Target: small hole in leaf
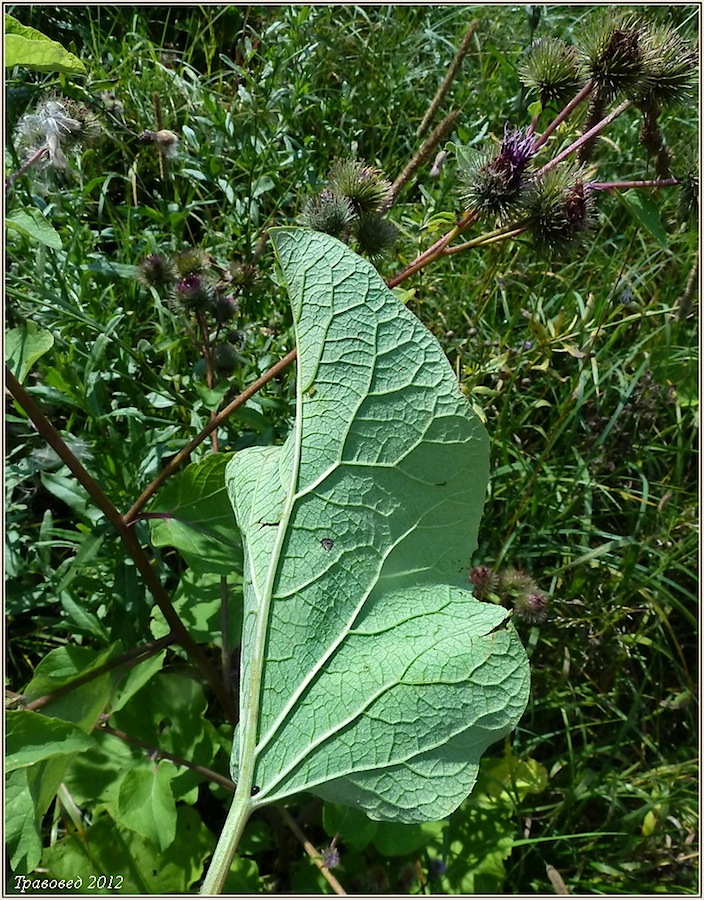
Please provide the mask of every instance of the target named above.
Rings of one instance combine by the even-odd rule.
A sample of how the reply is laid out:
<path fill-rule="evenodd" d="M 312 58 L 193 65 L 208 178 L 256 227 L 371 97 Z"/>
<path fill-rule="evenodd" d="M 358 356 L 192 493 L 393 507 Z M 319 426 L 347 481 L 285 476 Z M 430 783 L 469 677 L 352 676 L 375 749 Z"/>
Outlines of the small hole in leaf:
<path fill-rule="evenodd" d="M 332 550 L 334 546 L 334 542 L 331 538 L 327 538 L 327 537 L 322 539 L 320 543 L 324 550 L 328 551 L 328 552 Z"/>

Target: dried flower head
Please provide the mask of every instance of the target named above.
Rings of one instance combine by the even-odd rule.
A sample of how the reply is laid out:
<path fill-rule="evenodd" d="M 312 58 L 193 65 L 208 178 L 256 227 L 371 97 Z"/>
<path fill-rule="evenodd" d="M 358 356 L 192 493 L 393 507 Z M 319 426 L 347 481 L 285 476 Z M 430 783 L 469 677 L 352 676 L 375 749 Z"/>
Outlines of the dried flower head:
<path fill-rule="evenodd" d="M 524 60 L 519 68 L 519 75 L 524 86 L 530 91 L 537 92 L 543 108 L 552 102 L 563 104 L 571 98 L 579 88 L 583 80 L 578 55 L 575 48 L 556 38 L 546 37 L 536 41 L 528 48 Z"/>
<path fill-rule="evenodd" d="M 498 153 L 479 152 L 463 147 L 458 153 L 458 173 L 461 183 L 462 198 L 468 207 L 483 217 L 495 218 L 502 224 L 515 218 L 521 211 L 525 189 L 531 183 L 532 177 L 527 167 L 535 153 L 535 137 L 521 130 L 511 129 L 507 125 L 504 130 L 504 136 Z"/>
<path fill-rule="evenodd" d="M 156 145 L 166 156 L 174 156 L 178 148 L 179 137 L 174 132 L 164 129 L 156 131 L 146 130 L 141 132 L 138 138 L 140 143 Z"/>
<path fill-rule="evenodd" d="M 349 200 L 355 213 L 382 213 L 388 209 L 391 201 L 391 183 L 384 178 L 380 170 L 368 165 L 365 161 L 352 158 L 336 161 L 331 168 L 328 178 L 330 191 L 338 197 L 343 197 Z"/>
<path fill-rule="evenodd" d="M 62 172 L 69 169 L 64 150 L 86 141 L 95 135 L 97 119 L 86 107 L 64 98 L 52 97 L 39 103 L 34 112 L 23 115 L 17 124 L 15 135 L 19 152 L 28 154 L 44 148 L 50 165 Z"/>
<path fill-rule="evenodd" d="M 176 267 L 170 258 L 158 253 L 153 253 L 141 260 L 137 266 L 135 278 L 139 283 L 146 287 L 154 286 L 158 291 L 170 288 L 174 283 L 177 277 Z"/>
<path fill-rule="evenodd" d="M 336 195 L 329 189 L 325 189 L 318 195 L 307 200 L 302 212 L 301 217 L 303 224 L 312 229 L 342 238 L 347 235 L 355 214 L 350 200 L 345 197 Z"/>

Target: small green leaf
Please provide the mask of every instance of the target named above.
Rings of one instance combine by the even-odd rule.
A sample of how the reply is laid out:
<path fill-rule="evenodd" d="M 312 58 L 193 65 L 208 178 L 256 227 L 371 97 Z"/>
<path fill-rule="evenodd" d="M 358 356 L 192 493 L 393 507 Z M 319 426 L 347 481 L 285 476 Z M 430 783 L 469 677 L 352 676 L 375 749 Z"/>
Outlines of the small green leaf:
<path fill-rule="evenodd" d="M 38 209 L 27 208 L 13 211 L 6 217 L 5 222 L 8 229 L 16 231 L 39 243 L 56 250 L 61 250 L 62 242 L 60 235 L 46 218 Z"/>
<path fill-rule="evenodd" d="M 86 750 L 92 746 L 92 740 L 78 727 L 62 720 L 48 717 L 32 711 L 22 710 L 6 712 L 6 746 L 5 769 L 9 771 L 30 766 L 43 759 Z"/>
<path fill-rule="evenodd" d="M 7 332 L 5 339 L 5 352 L 7 364 L 17 379 L 22 383 L 38 359 L 47 352 L 54 345 L 54 339 L 52 333 L 39 329 L 34 322 L 28 322 Z"/>
<path fill-rule="evenodd" d="M 177 771 L 174 765 L 166 760 L 162 760 L 150 770 L 134 769 L 127 773 L 120 788 L 117 807 L 118 823 L 141 835 L 164 850 L 173 842 L 175 836 L 177 815 L 175 802 L 171 788 L 171 782 Z"/>
<path fill-rule="evenodd" d="M 83 62 L 57 42 L 50 39 L 32 27 L 25 26 L 9 15 L 5 14 L 5 33 L 4 48 L 5 68 L 11 68 L 15 66 L 22 66 L 41 72 L 57 72 L 65 74 L 86 74 L 86 69 Z"/>
<path fill-rule="evenodd" d="M 216 454 L 189 466 L 171 480 L 157 495 L 150 507 L 150 512 L 165 513 L 165 519 L 150 519 L 152 541 L 156 547 L 172 546 L 179 550 L 190 567 L 199 572 L 229 575 L 234 571 L 241 571 L 242 552 L 236 525 L 225 484 L 225 468 L 232 454 Z"/>
<path fill-rule="evenodd" d="M 618 195 L 622 202 L 634 217 L 656 240 L 664 248 L 668 247 L 668 238 L 663 226 L 658 205 L 645 191 L 635 189 L 623 192 Z"/>

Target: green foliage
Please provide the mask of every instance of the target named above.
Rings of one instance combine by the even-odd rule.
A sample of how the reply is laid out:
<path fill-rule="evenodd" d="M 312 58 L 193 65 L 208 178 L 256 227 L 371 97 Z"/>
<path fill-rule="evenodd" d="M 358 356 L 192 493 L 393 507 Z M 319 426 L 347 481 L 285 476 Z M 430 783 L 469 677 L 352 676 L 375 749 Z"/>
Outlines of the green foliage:
<path fill-rule="evenodd" d="M 10 15 L 4 14 L 4 54 L 5 68 L 20 66 L 41 72 L 57 72 L 72 75 L 87 73 L 83 62 L 56 42 L 51 40 L 36 29 L 21 24 Z"/>
<path fill-rule="evenodd" d="M 696 893 L 699 753 L 696 702 L 698 551 L 696 235 L 681 219 L 699 208 L 695 115 L 681 100 L 693 87 L 696 7 L 653 6 L 636 11 L 648 24 L 647 67 L 634 82 L 633 105 L 603 133 L 584 178 L 642 180 L 666 169 L 682 187 L 593 193 L 595 218 L 579 256 L 545 262 L 521 234 L 438 259 L 393 291 L 438 340 L 464 393 L 484 418 L 490 445 L 490 483 L 476 554 L 468 559 L 473 534 L 461 534 L 463 596 L 476 584 L 465 577 L 482 565 L 499 578 L 512 571 L 544 601 L 539 622 L 517 615 L 523 595 L 496 583 L 480 605 L 504 622 L 507 605 L 530 658 L 533 690 L 519 728 L 483 759 L 473 794 L 445 819 L 423 824 L 377 823 L 350 807 L 302 794 L 252 814 L 224 886 L 231 893 L 331 892 L 331 886 L 293 838 L 284 814 L 294 816 L 348 893 L 549 893 L 555 870 L 573 893 Z M 58 54 L 46 71 L 19 63 L 6 71 L 7 240 L 5 278 L 9 366 L 119 513 L 124 514 L 163 469 L 233 399 L 295 346 L 295 328 L 266 230 L 295 223 L 308 197 L 319 195 L 336 160 L 361 159 L 393 180 L 420 147 L 416 131 L 468 26 L 467 6 L 122 7 L 16 6 L 5 51 L 30 46 L 33 62 Z M 44 877 L 88 879 L 116 872 L 133 893 L 195 892 L 201 884 L 233 791 L 227 776 L 234 716 L 215 689 L 236 696 L 245 573 L 222 472 L 246 448 L 276 455 L 296 428 L 296 382 L 292 370 L 282 372 L 227 418 L 130 520 L 129 534 L 146 550 L 142 569 L 95 501 L 46 443 L 20 402 L 7 403 L 6 518 L 7 705 L 20 761 L 47 754 L 7 774 L 5 800 L 8 876 Z M 459 110 L 450 144 L 496 156 L 508 124 L 524 132 L 535 115 L 538 135 L 575 79 L 573 60 L 600 10 L 568 6 L 472 8 L 478 31 L 436 117 Z M 398 239 L 378 266 L 390 279 L 454 226 L 463 212 L 451 158 L 434 173 L 423 163 L 383 215 Z M 202 259 L 209 287 L 237 300 L 237 312 L 225 324 L 211 295 L 205 327 L 172 296 L 184 269 L 146 286 L 138 280 L 143 261 L 155 255 L 169 262 Z M 145 583 L 151 575 L 218 676 L 211 683 L 179 643 Z M 536 167 L 578 138 L 606 107 L 574 112 L 541 150 Z M 317 559 L 339 567 L 339 541 L 325 531 Z M 548 74 L 526 53 L 536 39 L 565 42 L 547 46 Z M 518 81 L 529 62 L 533 104 Z M 301 646 L 313 638 L 307 617 L 300 626 Z M 655 112 L 641 88 L 668 104 Z"/>

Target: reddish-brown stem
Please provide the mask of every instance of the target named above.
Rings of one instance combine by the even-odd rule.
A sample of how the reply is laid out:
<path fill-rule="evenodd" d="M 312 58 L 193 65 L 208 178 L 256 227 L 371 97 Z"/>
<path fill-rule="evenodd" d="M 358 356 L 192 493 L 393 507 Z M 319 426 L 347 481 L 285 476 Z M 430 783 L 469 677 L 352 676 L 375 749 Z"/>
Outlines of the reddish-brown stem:
<path fill-rule="evenodd" d="M 547 127 L 536 141 L 534 147 L 535 151 L 545 144 L 549 138 L 556 130 L 562 122 L 566 120 L 575 108 L 587 98 L 594 88 L 594 84 L 593 80 L 589 80 L 584 86 Z"/>
<path fill-rule="evenodd" d="M 537 177 L 541 176 L 577 150 L 600 132 L 632 105 L 632 100 L 625 100 L 610 113 L 541 168 L 536 174 Z"/>
<path fill-rule="evenodd" d="M 85 674 L 47 694 L 25 704 L 22 708 L 35 711 L 43 708 L 52 702 L 106 673 L 122 666 L 132 667 L 155 655 L 163 649 L 175 642 L 175 635 L 171 632 L 166 636 L 133 649 Z"/>
<path fill-rule="evenodd" d="M 677 186 L 680 182 L 674 178 L 669 179 L 653 180 L 638 180 L 626 181 L 604 182 L 591 182 L 586 186 L 591 190 L 599 190 L 606 191 L 620 189 L 645 188 L 656 188 L 673 186 Z"/>
<path fill-rule="evenodd" d="M 150 483 L 130 509 L 124 516 L 124 523 L 130 524 L 163 483 L 168 479 L 203 441 L 238 408 L 254 395 L 270 381 L 284 370 L 296 359 L 297 351 L 295 347 L 230 403 L 212 419 L 206 427 L 194 438 L 168 463 L 157 477 Z"/>
<path fill-rule="evenodd" d="M 236 719 L 236 713 L 218 674 L 202 648 L 194 641 L 172 605 L 171 599 L 161 583 L 144 550 L 137 540 L 134 532 L 96 482 L 69 448 L 32 398 L 6 365 L 6 385 L 15 399 L 32 421 L 40 435 L 66 465 L 116 530 L 125 548 L 140 572 L 147 588 L 154 598 L 175 638 L 199 669 L 210 685 L 228 719 L 234 723 Z"/>
<path fill-rule="evenodd" d="M 475 221 L 477 214 L 473 211 L 467 211 L 452 229 L 425 251 L 419 255 L 416 259 L 398 274 L 387 281 L 387 287 L 392 288 L 404 281 L 439 257 L 446 246 Z"/>
<path fill-rule="evenodd" d="M 128 744 L 142 748 L 148 751 L 150 758 L 154 760 L 165 759 L 177 765 L 185 767 L 202 775 L 209 780 L 234 793 L 236 786 L 234 782 L 219 773 L 166 751 L 161 750 L 142 740 L 132 736 L 103 722 L 100 726 L 100 730 L 112 735 Z"/>
<path fill-rule="evenodd" d="M 10 188 L 14 182 L 18 178 L 33 165 L 49 152 L 46 144 L 44 144 L 28 157 L 16 172 L 8 176 L 5 183 L 6 189 Z"/>

